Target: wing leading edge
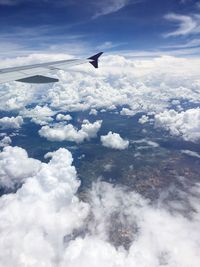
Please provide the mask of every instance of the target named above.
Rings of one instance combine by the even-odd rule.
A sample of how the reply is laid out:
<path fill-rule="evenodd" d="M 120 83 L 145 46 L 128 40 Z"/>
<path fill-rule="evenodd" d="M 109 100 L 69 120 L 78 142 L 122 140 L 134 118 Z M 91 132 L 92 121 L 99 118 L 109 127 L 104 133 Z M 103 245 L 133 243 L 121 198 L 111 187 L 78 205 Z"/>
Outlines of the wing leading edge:
<path fill-rule="evenodd" d="M 0 70 L 0 83 L 10 82 L 12 81 L 16 81 L 28 83 L 50 83 L 59 81 L 58 79 L 44 76 L 43 74 L 44 74 L 49 71 L 60 70 L 66 70 L 71 67 L 77 65 L 78 65 L 90 62 L 95 68 L 98 68 L 98 61 L 99 57 L 104 53 L 102 52 L 86 59 L 79 59 L 65 60 L 49 62 L 24 66 L 1 69 Z"/>

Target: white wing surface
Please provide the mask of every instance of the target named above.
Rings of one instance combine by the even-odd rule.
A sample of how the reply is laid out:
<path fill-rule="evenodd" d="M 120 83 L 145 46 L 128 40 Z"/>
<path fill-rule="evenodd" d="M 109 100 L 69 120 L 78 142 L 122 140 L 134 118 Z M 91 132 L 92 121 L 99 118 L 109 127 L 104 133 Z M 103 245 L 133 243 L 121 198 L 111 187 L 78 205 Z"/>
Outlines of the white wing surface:
<path fill-rule="evenodd" d="M 50 71 L 57 70 L 66 70 L 71 67 L 77 65 L 78 65 L 90 62 L 95 68 L 98 68 L 98 59 L 102 54 L 102 52 L 86 59 L 77 59 L 67 60 L 48 62 L 37 64 L 15 67 L 10 68 L 0 69 L 0 83 L 10 82 L 13 81 L 17 81 L 29 83 L 47 83 L 56 82 L 59 80 L 54 78 L 53 78 L 42 75 Z"/>

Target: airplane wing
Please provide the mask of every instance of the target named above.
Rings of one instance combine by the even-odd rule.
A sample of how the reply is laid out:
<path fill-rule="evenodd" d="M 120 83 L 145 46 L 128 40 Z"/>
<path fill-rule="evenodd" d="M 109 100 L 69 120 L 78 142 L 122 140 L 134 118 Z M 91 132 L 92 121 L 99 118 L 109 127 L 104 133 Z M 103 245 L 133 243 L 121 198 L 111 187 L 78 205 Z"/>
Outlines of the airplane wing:
<path fill-rule="evenodd" d="M 56 82 L 59 80 L 54 78 L 44 76 L 42 75 L 48 72 L 48 71 L 61 70 L 66 70 L 71 67 L 77 65 L 78 65 L 90 62 L 95 68 L 98 68 L 98 58 L 104 53 L 102 52 L 99 53 L 86 59 L 78 59 L 66 60 L 49 62 L 24 66 L 7 68 L 3 69 L 0 69 L 0 83 L 10 82 L 12 81 L 16 81 L 28 83 L 49 83 Z"/>

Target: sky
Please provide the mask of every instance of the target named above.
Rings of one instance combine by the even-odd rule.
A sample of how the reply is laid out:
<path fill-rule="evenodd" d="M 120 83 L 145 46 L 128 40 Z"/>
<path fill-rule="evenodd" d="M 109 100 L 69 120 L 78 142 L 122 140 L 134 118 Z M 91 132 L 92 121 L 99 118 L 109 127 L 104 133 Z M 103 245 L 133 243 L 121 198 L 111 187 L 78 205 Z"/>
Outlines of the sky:
<path fill-rule="evenodd" d="M 200 1 L 196 0 L 169 0 L 165 1 L 157 0 L 107 0 L 97 1 L 87 0 L 83 1 L 61 0 L 56 1 L 48 0 L 0 0 L 0 56 L 25 55 L 34 52 L 42 52 L 55 53 L 62 52 L 75 55 L 87 55 L 94 52 L 103 51 L 109 54 L 120 54 L 132 56 L 153 56 L 163 54 L 191 56 L 199 55 L 200 39 Z"/>

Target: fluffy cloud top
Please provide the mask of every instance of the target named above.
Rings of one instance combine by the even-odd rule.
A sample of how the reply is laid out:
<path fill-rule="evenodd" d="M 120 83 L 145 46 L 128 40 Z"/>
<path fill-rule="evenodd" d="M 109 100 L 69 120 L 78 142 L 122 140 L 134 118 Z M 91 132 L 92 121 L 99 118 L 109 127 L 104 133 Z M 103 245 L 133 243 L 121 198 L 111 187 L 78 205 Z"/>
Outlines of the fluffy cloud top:
<path fill-rule="evenodd" d="M 10 145 L 12 142 L 11 138 L 8 136 L 4 136 L 0 141 L 0 147 L 4 147 Z"/>
<path fill-rule="evenodd" d="M 48 101 L 53 108 L 65 111 L 75 111 L 92 109 L 108 109 L 112 106 L 127 106 L 127 108 L 122 110 L 122 113 L 134 116 L 138 112 L 154 112 L 159 113 L 171 105 L 171 99 L 178 99 L 182 98 L 187 99 L 192 102 L 200 101 L 200 96 L 199 92 L 200 84 L 199 76 L 200 72 L 198 67 L 199 63 L 199 59 L 187 59 L 164 56 L 166 57 L 148 60 L 135 60 L 127 59 L 123 57 L 115 55 L 102 58 L 100 68 L 96 71 L 86 65 L 77 67 L 78 72 L 67 73 L 63 72 L 58 73 L 59 78 L 62 82 L 47 91 L 47 95 Z"/>
<path fill-rule="evenodd" d="M 142 115 L 140 119 L 137 121 L 141 124 L 143 124 L 149 121 L 149 117 L 145 115 Z"/>
<path fill-rule="evenodd" d="M 67 115 L 61 114 L 57 114 L 56 119 L 58 121 L 67 121 L 72 120 L 72 118 L 68 113 Z"/>
<path fill-rule="evenodd" d="M 26 151 L 21 148 L 17 147 L 14 147 L 6 146 L 0 154 L 0 185 L 1 187 L 12 188 L 17 184 L 19 184 L 23 182 L 26 178 L 35 175 L 35 173 L 39 170 L 40 166 L 40 164 L 38 160 L 33 159 L 29 158 L 26 152 Z"/>
<path fill-rule="evenodd" d="M 32 109 L 26 109 L 21 112 L 21 114 L 25 117 L 49 117 L 54 115 L 56 113 L 52 111 L 49 107 L 45 105 L 46 106 L 40 106 L 38 105 Z"/>
<path fill-rule="evenodd" d="M 48 106 L 41 106 L 37 105 L 37 106 L 31 109 L 25 109 L 20 112 L 20 115 L 27 118 L 32 118 L 32 121 L 37 124 L 41 125 L 45 125 L 49 123 L 47 122 L 51 122 L 54 120 L 50 117 L 52 116 L 56 113 L 55 112 L 51 110 Z"/>
<path fill-rule="evenodd" d="M 64 149 L 61 149 L 56 152 L 52 153 L 52 158 L 48 165 L 28 158 L 26 152 L 22 149 L 8 147 L 1 155 L 0 161 L 3 166 L 4 174 L 0 173 L 9 181 L 15 176 L 21 180 L 25 178 L 22 188 L 18 190 L 16 194 L 5 195 L 0 198 L 0 214 L 1 218 L 0 225 L 0 266 L 15 266 L 19 267 L 26 266 L 59 266 L 65 249 L 64 240 L 73 233 L 73 230 L 81 226 L 88 211 L 88 204 L 80 203 L 75 194 L 80 183 L 76 178 L 76 169 L 71 165 L 72 161 L 71 153 Z M 5 170 L 4 162 L 10 162 L 10 166 Z"/>
<path fill-rule="evenodd" d="M 136 114 L 137 113 L 133 110 L 131 110 L 127 108 L 122 108 L 122 110 L 120 112 L 121 115 L 130 116 L 132 116 Z"/>
<path fill-rule="evenodd" d="M 22 110 L 27 105 L 33 103 L 37 100 L 37 92 L 39 89 L 37 91 L 37 88 L 33 87 L 29 84 L 15 83 L 14 81 L 13 83 L 5 84 L 1 84 L 0 99 L 0 110 L 8 111 L 17 110 Z M 24 60 L 22 64 L 26 64 Z M 17 59 L 15 62 L 17 65 Z"/>
<path fill-rule="evenodd" d="M 92 115 L 96 116 L 98 113 L 99 112 L 95 109 L 90 109 L 92 110 L 88 113 L 91 115 Z"/>
<path fill-rule="evenodd" d="M 20 176 L 25 177 L 23 186 L 14 193 L 0 196 L 0 266 L 32 267 L 41 266 L 55 266 L 62 267 L 87 266 L 96 267 L 103 266 L 107 267 L 114 266 L 124 267 L 128 266 L 149 267 L 161 266 L 176 267 L 199 267 L 199 239 L 200 207 L 199 202 L 200 190 L 199 183 L 192 188 L 191 194 L 183 195 L 192 205 L 190 218 L 177 212 L 175 208 L 171 214 L 162 203 L 155 207 L 136 192 L 130 192 L 123 188 L 103 182 L 96 182 L 87 194 L 88 203 L 80 201 L 77 196 L 77 191 L 80 183 L 76 175 L 76 171 L 72 164 L 72 157 L 70 152 L 65 149 L 60 149 L 47 155 L 52 157 L 48 164 L 37 161 L 39 168 L 35 168 L 35 173 L 31 172 L 32 177 L 27 177 L 27 169 L 32 169 L 33 159 L 27 158 L 26 152 L 22 149 L 28 167 L 21 169 Z M 21 149 L 8 147 L 1 155 L 0 162 L 5 160 L 12 161 L 14 156 L 19 164 L 23 164 L 24 156 L 20 159 L 17 153 Z M 173 199 L 173 205 L 184 208 L 184 201 L 179 203 Z M 124 244 L 128 243 L 130 247 L 126 249 L 119 245 L 117 239 Z M 7 180 L 11 180 L 12 173 L 6 172 Z"/>
<path fill-rule="evenodd" d="M 103 146 L 111 148 L 116 149 L 122 150 L 128 148 L 129 144 L 129 141 L 128 140 L 124 140 L 118 133 L 113 133 L 110 131 L 107 135 L 101 136 L 101 141 Z"/>
<path fill-rule="evenodd" d="M 155 115 L 155 127 L 161 127 L 169 131 L 173 135 L 177 136 L 181 136 L 184 140 L 189 141 L 198 142 L 200 139 L 200 108 L 195 108 L 197 109 L 190 109 L 179 113 L 174 110 L 167 110 L 159 114 Z"/>
<path fill-rule="evenodd" d="M 91 123 L 87 120 L 84 120 L 80 130 L 78 130 L 71 124 L 64 125 L 62 124 L 57 124 L 52 127 L 47 126 L 43 126 L 39 131 L 40 136 L 44 137 L 51 141 L 70 141 L 74 142 L 79 143 L 83 142 L 84 140 L 88 140 L 92 138 L 95 138 L 101 126 L 102 122 L 100 120 L 93 123 Z"/>
<path fill-rule="evenodd" d="M 0 127 L 4 129 L 9 129 L 9 128 L 13 129 L 17 129 L 20 128 L 23 123 L 23 118 L 20 116 L 16 116 L 18 117 L 4 117 L 0 119 Z"/>

